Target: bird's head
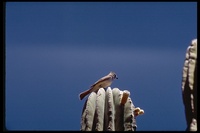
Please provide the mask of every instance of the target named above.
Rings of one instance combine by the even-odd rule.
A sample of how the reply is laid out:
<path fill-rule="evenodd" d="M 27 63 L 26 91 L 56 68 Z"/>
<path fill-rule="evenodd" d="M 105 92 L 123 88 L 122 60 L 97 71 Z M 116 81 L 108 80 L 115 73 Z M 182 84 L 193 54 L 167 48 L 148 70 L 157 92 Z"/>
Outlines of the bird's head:
<path fill-rule="evenodd" d="M 116 73 L 111 71 L 110 74 L 113 78 L 114 79 L 118 79 L 118 78 L 116 74 Z"/>

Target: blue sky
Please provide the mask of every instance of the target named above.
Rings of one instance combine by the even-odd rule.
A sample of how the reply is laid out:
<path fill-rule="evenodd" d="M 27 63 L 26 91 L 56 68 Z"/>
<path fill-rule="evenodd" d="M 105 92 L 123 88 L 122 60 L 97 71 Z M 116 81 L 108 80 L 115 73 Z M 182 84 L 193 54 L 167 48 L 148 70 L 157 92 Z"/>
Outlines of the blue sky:
<path fill-rule="evenodd" d="M 135 106 L 144 109 L 145 114 L 136 118 L 138 131 L 182 131 L 186 129 L 186 122 L 182 100 L 181 89 L 182 69 L 186 50 L 191 40 L 197 37 L 197 2 L 91 2 L 7 2 L 5 16 L 6 67 L 5 83 L 5 119 L 6 129 L 12 130 L 80 130 L 81 113 L 86 97 L 81 102 L 78 97 L 79 93 L 89 88 L 96 80 L 112 71 L 116 72 L 120 79 L 114 81 L 111 87 L 116 87 L 122 90 L 129 90 L 131 94 L 130 96 Z"/>

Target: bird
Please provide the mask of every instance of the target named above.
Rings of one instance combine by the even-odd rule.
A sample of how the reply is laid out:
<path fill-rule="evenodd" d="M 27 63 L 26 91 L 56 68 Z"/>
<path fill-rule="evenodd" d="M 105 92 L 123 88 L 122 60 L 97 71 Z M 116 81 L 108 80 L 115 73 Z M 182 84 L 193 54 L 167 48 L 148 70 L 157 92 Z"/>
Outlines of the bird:
<path fill-rule="evenodd" d="M 96 92 L 101 88 L 106 88 L 111 85 L 114 79 L 118 79 L 118 78 L 115 72 L 111 71 L 109 71 L 111 72 L 107 75 L 103 77 L 98 80 L 92 85 L 91 85 L 90 89 L 87 90 L 80 93 L 79 96 L 79 97 L 81 101 L 84 97 L 92 92 Z"/>

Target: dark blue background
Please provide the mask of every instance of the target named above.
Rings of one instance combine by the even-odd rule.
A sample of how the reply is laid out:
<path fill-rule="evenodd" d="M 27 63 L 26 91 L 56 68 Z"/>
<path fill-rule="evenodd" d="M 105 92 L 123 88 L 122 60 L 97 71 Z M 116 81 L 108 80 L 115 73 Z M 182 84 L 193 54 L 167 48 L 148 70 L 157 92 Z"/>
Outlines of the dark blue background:
<path fill-rule="evenodd" d="M 80 101 L 78 97 L 79 93 L 89 88 L 95 81 L 113 71 L 118 75 L 119 79 L 113 82 L 112 88 L 116 87 L 122 90 L 129 90 L 134 105 L 145 110 L 145 114 L 137 117 L 137 131 L 156 130 L 166 131 L 179 130 L 185 130 L 186 124 L 182 99 L 181 91 L 182 69 L 185 57 L 186 50 L 192 39 L 196 38 L 197 34 L 197 2 L 91 2 L 6 2 L 6 17 L 6 78 L 5 95 L 6 115 L 6 128 L 10 130 L 80 130 L 80 124 L 82 108 L 86 99 Z"/>

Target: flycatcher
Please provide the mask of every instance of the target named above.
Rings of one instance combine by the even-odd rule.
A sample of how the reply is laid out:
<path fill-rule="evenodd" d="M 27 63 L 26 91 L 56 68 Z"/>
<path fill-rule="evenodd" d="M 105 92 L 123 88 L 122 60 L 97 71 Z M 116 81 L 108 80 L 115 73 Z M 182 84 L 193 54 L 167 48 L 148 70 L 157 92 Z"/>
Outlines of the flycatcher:
<path fill-rule="evenodd" d="M 92 92 L 96 92 L 101 88 L 105 88 L 109 87 L 112 83 L 114 79 L 118 79 L 117 75 L 113 72 L 111 71 L 109 74 L 103 77 L 94 83 L 90 88 L 90 89 L 87 90 L 79 94 L 80 99 L 81 101 L 84 97 Z"/>

